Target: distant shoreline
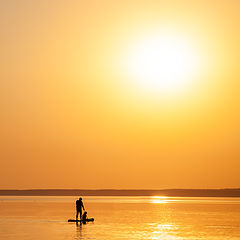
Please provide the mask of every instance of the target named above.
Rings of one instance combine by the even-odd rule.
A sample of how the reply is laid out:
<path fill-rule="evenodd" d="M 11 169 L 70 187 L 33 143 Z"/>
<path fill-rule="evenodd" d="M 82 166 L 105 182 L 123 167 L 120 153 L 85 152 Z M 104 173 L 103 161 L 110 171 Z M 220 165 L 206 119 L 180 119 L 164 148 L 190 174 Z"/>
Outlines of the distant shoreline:
<path fill-rule="evenodd" d="M 240 188 L 228 188 L 224 189 L 163 189 L 159 190 L 137 189 L 98 189 L 94 190 L 88 189 L 25 189 L 19 190 L 15 189 L 0 189 L 0 196 L 158 196 L 181 197 L 240 197 Z"/>

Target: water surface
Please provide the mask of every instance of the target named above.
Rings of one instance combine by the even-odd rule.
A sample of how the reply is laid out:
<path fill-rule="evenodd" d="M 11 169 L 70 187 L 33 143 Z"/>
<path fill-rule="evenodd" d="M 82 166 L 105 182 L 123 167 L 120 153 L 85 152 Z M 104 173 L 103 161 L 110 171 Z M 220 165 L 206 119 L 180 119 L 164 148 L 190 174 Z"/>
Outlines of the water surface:
<path fill-rule="evenodd" d="M 40 240 L 46 239 L 57 240 L 62 240 L 95 239 L 99 240 L 142 239 L 191 240 L 222 240 L 240 240 L 240 198 L 194 198 L 150 197 L 82 197 L 89 216 L 95 218 L 95 222 L 84 224 L 68 223 L 67 220 L 75 217 L 75 203 L 76 197 L 9 197 L 5 196 L 0 198 L 0 238 L 6 240 L 14 240 L 18 239 L 23 240 L 31 239 Z"/>

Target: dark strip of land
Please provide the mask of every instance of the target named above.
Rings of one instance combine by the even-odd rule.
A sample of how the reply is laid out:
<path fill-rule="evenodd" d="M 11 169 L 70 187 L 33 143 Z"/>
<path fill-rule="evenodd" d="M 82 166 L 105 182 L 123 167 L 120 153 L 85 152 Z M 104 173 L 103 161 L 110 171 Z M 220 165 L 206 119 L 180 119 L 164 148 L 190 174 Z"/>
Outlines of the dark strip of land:
<path fill-rule="evenodd" d="M 230 188 L 226 189 L 170 189 L 154 190 L 150 190 L 142 189 L 144 190 L 134 189 L 99 189 L 95 190 L 85 189 L 36 189 L 14 190 L 0 190 L 0 196 L 160 196 L 183 197 L 240 197 L 240 188 Z"/>

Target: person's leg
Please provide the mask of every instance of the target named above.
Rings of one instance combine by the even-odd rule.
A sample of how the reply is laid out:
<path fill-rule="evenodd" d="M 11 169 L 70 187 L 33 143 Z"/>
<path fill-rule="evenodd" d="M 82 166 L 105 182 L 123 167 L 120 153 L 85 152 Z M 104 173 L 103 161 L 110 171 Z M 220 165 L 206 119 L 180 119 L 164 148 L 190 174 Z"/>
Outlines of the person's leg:
<path fill-rule="evenodd" d="M 82 209 L 80 209 L 79 213 L 80 211 L 80 221 L 82 218 Z"/>
<path fill-rule="evenodd" d="M 76 221 L 78 218 L 78 209 L 76 209 Z"/>

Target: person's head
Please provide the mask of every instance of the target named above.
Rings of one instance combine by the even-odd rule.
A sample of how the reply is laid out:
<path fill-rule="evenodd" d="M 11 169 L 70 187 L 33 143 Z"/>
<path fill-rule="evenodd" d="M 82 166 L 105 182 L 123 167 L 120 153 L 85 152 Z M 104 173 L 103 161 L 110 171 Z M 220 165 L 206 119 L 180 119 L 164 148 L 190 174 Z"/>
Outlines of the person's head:
<path fill-rule="evenodd" d="M 80 196 L 79 200 L 82 201 L 82 198 Z"/>

